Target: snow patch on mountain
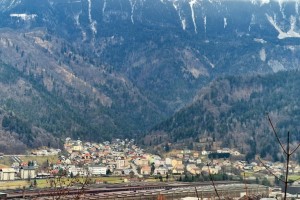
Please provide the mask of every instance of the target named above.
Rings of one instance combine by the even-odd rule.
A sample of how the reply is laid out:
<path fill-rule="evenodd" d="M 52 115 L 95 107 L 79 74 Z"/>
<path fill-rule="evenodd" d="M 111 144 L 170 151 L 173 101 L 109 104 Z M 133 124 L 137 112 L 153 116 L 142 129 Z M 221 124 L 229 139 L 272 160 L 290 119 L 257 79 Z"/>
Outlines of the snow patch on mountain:
<path fill-rule="evenodd" d="M 108 1 L 104 0 L 103 4 L 102 13 L 103 17 L 104 16 L 107 4 L 107 2 Z"/>
<path fill-rule="evenodd" d="M 76 25 L 80 28 L 82 35 L 83 41 L 86 41 L 87 37 L 87 35 L 83 28 L 82 28 L 79 20 L 80 16 L 82 13 L 82 11 L 80 11 L 76 16 L 75 14 L 74 18 Z"/>
<path fill-rule="evenodd" d="M 264 44 L 268 42 L 263 39 L 259 38 L 254 38 L 254 41 L 258 43 Z"/>
<path fill-rule="evenodd" d="M 270 0 L 260 0 L 260 6 L 263 6 L 265 4 L 269 4 L 270 2 Z"/>
<path fill-rule="evenodd" d="M 137 0 L 129 0 L 131 7 L 131 18 L 130 16 L 132 24 L 134 24 L 134 12 Z"/>
<path fill-rule="evenodd" d="M 296 17 L 292 16 L 290 18 L 290 30 L 287 32 L 285 32 L 280 28 L 275 19 L 276 19 L 276 17 L 272 17 L 267 14 L 266 15 L 268 20 L 274 28 L 278 31 L 279 35 L 278 36 L 277 35 L 278 39 L 293 38 L 300 38 L 300 33 L 299 33 L 295 31 L 296 23 Z"/>
<path fill-rule="evenodd" d="M 197 0 L 191 0 L 189 3 L 192 15 L 192 19 L 194 27 L 194 30 L 196 34 L 198 33 L 197 30 L 196 18 L 194 8 L 194 6 L 197 2 Z"/>
<path fill-rule="evenodd" d="M 282 63 L 281 63 L 277 60 L 272 60 L 268 61 L 268 66 L 270 66 L 273 71 L 274 72 L 276 73 L 277 72 L 286 70 L 285 69 L 285 68 Z"/>
<path fill-rule="evenodd" d="M 25 21 L 32 20 L 36 18 L 38 16 L 35 14 L 28 14 L 22 13 L 24 14 L 10 14 L 10 17 L 14 17 L 19 18 Z"/>
<path fill-rule="evenodd" d="M 254 5 L 258 5 L 263 6 L 265 4 L 269 4 L 270 2 L 270 0 L 251 0 L 251 3 Z"/>
<path fill-rule="evenodd" d="M 249 33 L 251 31 L 251 27 L 255 24 L 256 18 L 254 14 L 252 14 L 251 16 L 251 20 L 248 28 Z"/>
<path fill-rule="evenodd" d="M 208 0 L 210 4 L 211 3 L 221 3 L 221 0 Z"/>
<path fill-rule="evenodd" d="M 203 17 L 204 31 L 206 35 L 207 20 L 206 16 Z"/>
<path fill-rule="evenodd" d="M 179 16 L 181 23 L 182 28 L 185 32 L 186 28 L 186 19 L 182 16 L 181 11 L 179 8 L 178 1 L 173 1 L 173 6 L 177 12 Z"/>
<path fill-rule="evenodd" d="M 267 58 L 266 52 L 264 48 L 262 48 L 259 53 L 261 61 L 265 62 L 266 60 L 266 56 Z"/>
<path fill-rule="evenodd" d="M 257 4 L 257 0 L 251 0 L 251 3 L 255 5 Z"/>
<path fill-rule="evenodd" d="M 280 11 L 284 19 L 286 18 L 285 14 L 284 13 L 284 9 L 283 4 L 284 0 L 278 0 L 278 4 L 279 4 Z"/>
<path fill-rule="evenodd" d="M 215 65 L 205 56 L 203 56 L 205 60 L 211 67 L 211 68 L 215 68 Z"/>
<path fill-rule="evenodd" d="M 92 8 L 92 4 L 91 0 L 88 0 L 88 16 L 90 24 L 90 27 L 93 33 L 93 34 L 97 34 L 97 30 L 96 25 L 97 23 L 94 19 L 93 21 L 91 12 Z"/>

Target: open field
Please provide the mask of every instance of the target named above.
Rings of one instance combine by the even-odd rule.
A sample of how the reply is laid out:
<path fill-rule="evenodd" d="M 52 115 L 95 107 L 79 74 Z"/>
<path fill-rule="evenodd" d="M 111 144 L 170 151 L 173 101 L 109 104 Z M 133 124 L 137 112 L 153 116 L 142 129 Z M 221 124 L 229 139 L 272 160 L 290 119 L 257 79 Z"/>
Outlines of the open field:
<path fill-rule="evenodd" d="M 12 161 L 11 157 L 7 156 L 2 156 L 4 157 L 1 157 L 0 161 L 0 165 L 6 167 L 12 166 L 10 165 L 13 163 L 13 159 Z"/>
<path fill-rule="evenodd" d="M 250 171 L 244 171 L 246 172 L 241 172 L 240 176 L 241 175 L 243 177 L 248 178 L 254 176 L 255 173 Z"/>
<path fill-rule="evenodd" d="M 83 183 L 87 179 L 83 177 L 84 178 L 63 178 L 59 180 L 58 178 L 48 179 L 36 179 L 36 186 L 37 188 L 41 188 L 50 187 L 51 183 L 50 184 L 51 180 L 55 181 L 55 183 L 58 187 L 58 185 L 62 185 L 66 186 L 71 184 L 70 183 L 72 180 L 74 184 L 78 184 Z M 34 180 L 29 181 L 25 180 L 18 180 L 14 181 L 1 181 L 0 184 L 0 190 L 11 189 L 23 189 L 23 187 L 28 188 L 31 186 L 29 185 L 34 185 Z M 124 182 L 124 178 L 120 177 L 91 177 L 90 180 L 91 183 L 107 183 L 111 184 L 122 183 Z M 149 181 L 157 181 L 157 179 L 149 179 Z"/>
<path fill-rule="evenodd" d="M 24 162 L 32 161 L 36 161 L 38 165 L 40 165 L 46 162 L 47 162 L 48 159 L 49 163 L 56 163 L 58 161 L 58 157 L 57 155 L 51 156 L 39 156 L 29 155 L 27 156 L 20 156 L 19 158 Z"/>
<path fill-rule="evenodd" d="M 287 177 L 289 178 L 288 179 L 292 181 L 295 181 L 300 179 L 300 175 L 291 175 Z"/>
<path fill-rule="evenodd" d="M 18 180 L 14 181 L 1 181 L 0 184 L 0 190 L 13 189 L 22 189 L 24 187 L 26 188 L 30 186 L 30 183 L 28 181 L 24 180 Z"/>
<path fill-rule="evenodd" d="M 0 164 L 0 168 L 5 168 L 10 167 L 8 165 Z"/>
<path fill-rule="evenodd" d="M 58 161 L 58 157 L 57 155 L 45 156 L 26 155 L 17 155 L 15 156 L 22 160 L 20 161 L 27 163 L 25 162 L 32 161 L 36 161 L 38 165 L 42 165 L 43 163 L 47 162 L 48 159 L 49 163 L 56 163 Z M 12 165 L 14 161 L 13 160 L 11 157 L 12 156 L 3 156 L 0 160 L 0 166 L 3 165 L 6 167 L 8 167 Z"/>

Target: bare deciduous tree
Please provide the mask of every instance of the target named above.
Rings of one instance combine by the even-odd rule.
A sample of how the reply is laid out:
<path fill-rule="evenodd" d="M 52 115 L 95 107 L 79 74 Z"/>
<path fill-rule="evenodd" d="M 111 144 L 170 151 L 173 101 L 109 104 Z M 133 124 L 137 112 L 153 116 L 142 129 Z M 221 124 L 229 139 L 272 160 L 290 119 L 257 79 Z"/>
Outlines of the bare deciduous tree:
<path fill-rule="evenodd" d="M 284 184 L 284 200 L 286 200 L 287 194 L 288 184 L 293 182 L 291 180 L 290 182 L 288 178 L 289 176 L 289 165 L 291 157 L 296 151 L 300 146 L 300 142 L 292 151 L 290 148 L 290 132 L 287 133 L 287 138 L 286 149 L 280 139 L 272 122 L 269 115 L 267 115 L 269 123 L 270 123 L 271 127 L 276 139 L 282 150 L 286 160 L 285 165 L 285 174 L 284 178 L 279 177 L 275 174 L 272 171 L 259 157 L 259 160 L 266 169 L 277 179 Z"/>

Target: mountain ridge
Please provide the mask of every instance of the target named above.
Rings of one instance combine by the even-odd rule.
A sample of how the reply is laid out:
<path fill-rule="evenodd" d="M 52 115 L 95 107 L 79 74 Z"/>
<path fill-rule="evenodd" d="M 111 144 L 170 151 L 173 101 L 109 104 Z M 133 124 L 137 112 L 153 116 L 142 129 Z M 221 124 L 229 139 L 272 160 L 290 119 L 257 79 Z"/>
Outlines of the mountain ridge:
<path fill-rule="evenodd" d="M 20 119 L 30 122 L 32 126 L 44 129 L 49 135 L 59 133 L 63 136 L 69 136 L 102 140 L 114 137 L 140 137 L 140 134 L 148 131 L 156 124 L 166 119 L 192 101 L 199 89 L 220 76 L 235 75 L 249 75 L 266 74 L 299 69 L 299 59 L 298 55 L 300 50 L 298 2 L 264 1 L 212 1 L 184 0 L 180 1 L 166 0 L 131 0 L 125 1 L 113 0 L 109 1 L 101 0 L 16 0 L 12 1 L 0 0 L 0 45 L 0 61 L 18 72 L 17 83 L 13 82 L 14 87 L 25 87 L 27 91 L 20 95 L 10 94 L 13 106 L 5 107 L 7 113 L 14 112 Z M 29 109 L 23 109 L 21 99 L 27 99 Z M 35 95 L 27 92 L 36 87 Z M 2 96 L 3 105 L 7 104 L 7 98 Z M 1 90 L 6 91 L 9 85 L 3 85 Z M 34 104 L 36 97 L 40 98 L 39 104 Z M 52 110 L 48 116 L 44 112 Z"/>
<path fill-rule="evenodd" d="M 272 132 L 271 127 L 267 118 L 268 114 L 272 119 L 280 138 L 285 139 L 287 131 L 291 131 L 291 141 L 296 141 L 300 139 L 297 133 L 300 127 L 297 123 L 299 116 L 299 110 L 300 106 L 297 101 L 299 94 L 297 87 L 300 75 L 299 71 L 290 71 L 258 76 L 234 76 L 219 78 L 200 90 L 198 95 L 190 105 L 182 109 L 172 117 L 153 128 L 151 133 L 145 137 L 145 143 L 155 145 L 169 142 L 175 144 L 179 142 L 182 145 L 197 148 L 190 142 L 199 142 L 202 138 L 211 137 L 217 142 L 221 142 L 221 146 L 226 147 L 237 148 L 242 152 L 246 154 L 251 154 L 252 158 L 257 153 L 263 157 L 270 156 L 275 160 L 281 159 L 281 157 L 276 144 L 276 139 Z M 163 143 L 158 137 L 163 136 Z M 270 145 L 274 146 L 271 149 Z"/>

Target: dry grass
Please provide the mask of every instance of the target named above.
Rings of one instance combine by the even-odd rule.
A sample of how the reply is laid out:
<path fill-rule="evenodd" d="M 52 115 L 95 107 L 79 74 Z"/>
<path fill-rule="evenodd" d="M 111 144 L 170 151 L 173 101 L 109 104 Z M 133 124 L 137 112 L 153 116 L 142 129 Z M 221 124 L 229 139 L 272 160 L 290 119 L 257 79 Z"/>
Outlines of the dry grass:
<path fill-rule="evenodd" d="M 6 167 L 10 167 L 13 162 L 11 158 L 9 156 L 5 156 L 1 158 L 0 161 L 0 166 Z"/>
<path fill-rule="evenodd" d="M 3 168 L 8 168 L 10 166 L 6 165 L 0 164 L 0 169 Z"/>
<path fill-rule="evenodd" d="M 294 181 L 299 180 L 300 179 L 300 175 L 290 175 L 288 176 L 289 180 Z"/>
<path fill-rule="evenodd" d="M 58 161 L 58 157 L 57 155 L 53 156 L 39 156 L 30 155 L 26 156 L 17 156 L 23 161 L 21 162 L 36 161 L 38 165 L 42 165 L 44 163 L 48 160 L 51 163 L 56 163 Z M 10 156 L 4 156 L 4 157 L 0 159 L 0 168 L 1 166 L 6 167 L 10 167 L 13 163 L 14 162 L 11 158 Z"/>
<path fill-rule="evenodd" d="M 57 155 L 51 156 L 38 156 L 30 155 L 28 156 L 20 156 L 19 158 L 24 162 L 32 161 L 36 161 L 38 165 L 40 165 L 46 162 L 47 162 L 48 159 L 49 163 L 55 163 L 59 160 Z"/>
<path fill-rule="evenodd" d="M 23 189 L 23 187 L 28 188 L 29 188 L 30 185 L 33 185 L 34 181 L 33 180 L 29 181 L 25 180 L 17 180 L 13 181 L 5 181 L 1 182 L 0 186 L 0 190 L 11 189 Z M 53 179 L 57 184 L 58 185 L 63 184 L 61 185 L 66 186 L 70 185 L 71 180 L 72 181 L 79 184 L 80 183 L 84 183 L 86 180 L 85 176 L 81 178 L 72 178 L 74 179 L 68 178 L 61 178 L 60 180 L 57 178 Z M 119 177 L 91 177 L 91 182 L 96 182 L 115 183 L 122 183 L 124 180 Z M 36 179 L 37 187 L 38 188 L 45 188 L 50 187 L 50 180 L 52 179 Z"/>
<path fill-rule="evenodd" d="M 246 172 L 241 172 L 240 176 L 241 175 L 243 177 L 248 178 L 254 176 L 255 173 L 251 171 L 244 171 Z"/>
<path fill-rule="evenodd" d="M 0 186 L 0 190 L 11 189 L 22 189 L 25 185 L 25 187 L 29 187 L 30 185 L 30 183 L 28 181 L 24 180 L 19 180 L 15 181 L 5 181 L 1 182 Z"/>

